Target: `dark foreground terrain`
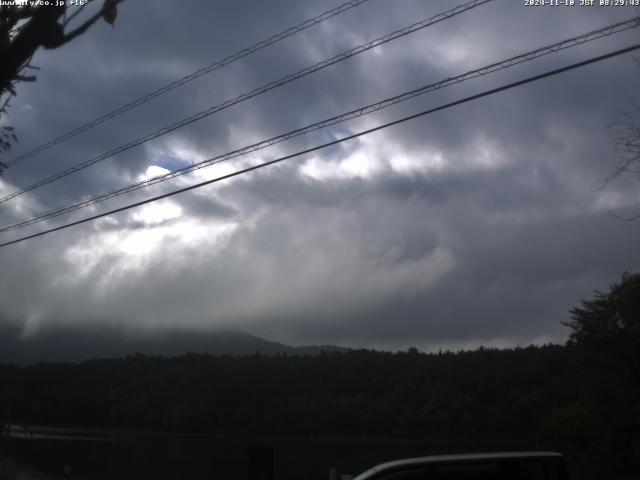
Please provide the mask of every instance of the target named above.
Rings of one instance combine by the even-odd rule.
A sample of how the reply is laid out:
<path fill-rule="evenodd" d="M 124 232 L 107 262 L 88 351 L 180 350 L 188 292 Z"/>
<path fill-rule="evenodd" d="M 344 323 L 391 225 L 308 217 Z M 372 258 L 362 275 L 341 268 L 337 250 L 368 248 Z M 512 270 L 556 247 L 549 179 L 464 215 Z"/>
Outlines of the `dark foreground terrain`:
<path fill-rule="evenodd" d="M 636 478 L 640 464 L 640 274 L 625 274 L 609 293 L 600 293 L 571 312 L 569 343 L 514 349 L 485 349 L 463 352 L 421 353 L 415 349 L 394 353 L 361 350 L 298 356 L 257 354 L 236 357 L 189 354 L 171 358 L 136 355 L 124 358 L 73 363 L 44 363 L 28 366 L 0 365 L 0 416 L 3 433 L 0 448 L 16 457 L 50 467 L 65 458 L 81 458 L 87 467 L 103 464 L 99 471 L 111 471 L 113 464 L 137 473 L 140 469 L 164 472 L 155 478 L 179 478 L 166 473 L 196 464 L 218 469 L 222 458 L 237 459 L 227 466 L 244 479 L 251 446 L 272 450 L 278 478 L 326 478 L 327 467 L 338 466 L 352 472 L 391 458 L 434 453 L 489 450 L 548 449 L 565 452 L 575 478 Z M 97 438 L 19 439 L 7 434 L 7 425 L 72 427 L 104 430 L 155 432 L 142 434 L 97 434 Z M 121 471 L 120 478 L 134 478 Z M 385 439 L 377 447 L 374 438 Z"/>
<path fill-rule="evenodd" d="M 78 431 L 62 429 L 46 434 L 35 434 L 33 438 L 14 439 L 5 444 L 6 454 L 20 466 L 19 471 L 24 475 L 23 480 L 61 479 L 64 466 L 72 466 L 72 479 L 89 480 L 104 480 L 117 479 L 128 480 L 151 479 L 162 480 L 190 478 L 197 479 L 247 480 L 252 456 L 255 469 L 264 465 L 264 457 L 271 458 L 275 477 L 279 480 L 328 480 L 330 469 L 335 469 L 338 474 L 357 474 L 378 463 L 407 456 L 420 456 L 425 454 L 502 448 L 508 442 L 488 444 L 476 439 L 460 439 L 447 442 L 434 439 L 289 436 L 284 437 L 177 434 L 153 432 L 92 432 L 102 438 L 79 435 Z"/>
<path fill-rule="evenodd" d="M 325 478 L 331 466 L 353 474 L 375 463 L 399 457 L 436 453 L 541 448 L 567 452 L 573 471 L 607 467 L 608 459 L 625 455 L 624 448 L 637 448 L 637 424 L 633 424 L 633 410 L 622 395 L 611 395 L 605 404 L 587 388 L 590 376 L 581 368 L 580 358 L 573 347 L 552 345 L 510 350 L 483 349 L 459 353 L 422 354 L 415 350 L 394 354 L 370 351 L 355 351 L 303 357 L 273 356 L 218 357 L 193 354 L 172 358 L 136 356 L 113 360 L 98 360 L 75 364 L 41 364 L 24 367 L 5 365 L 1 367 L 3 416 L 13 424 L 52 426 L 147 432 L 134 434 L 102 433 L 59 439 L 58 434 L 2 440 L 3 448 L 21 461 L 34 463 L 45 471 L 58 471 L 61 463 L 74 463 L 80 471 L 94 471 L 90 478 L 107 478 L 96 474 L 120 469 L 119 478 L 139 478 L 142 470 L 157 471 L 153 478 L 174 478 L 173 469 L 190 469 L 206 474 L 235 472 L 245 479 L 247 455 L 251 446 L 273 448 L 278 478 Z M 308 477 L 299 475 L 309 465 Z"/>

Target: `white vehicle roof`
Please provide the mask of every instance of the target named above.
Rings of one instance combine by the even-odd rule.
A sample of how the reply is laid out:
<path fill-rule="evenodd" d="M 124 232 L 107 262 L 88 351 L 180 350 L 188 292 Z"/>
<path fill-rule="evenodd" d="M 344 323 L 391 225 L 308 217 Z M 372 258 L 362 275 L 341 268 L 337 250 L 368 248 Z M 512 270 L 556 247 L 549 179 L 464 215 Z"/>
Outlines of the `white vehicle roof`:
<path fill-rule="evenodd" d="M 371 476 L 376 473 L 394 470 L 401 467 L 422 466 L 429 464 L 439 464 L 472 462 L 477 461 L 507 460 L 512 459 L 555 458 L 562 458 L 562 454 L 556 452 L 542 451 L 524 451 L 522 452 L 501 452 L 483 453 L 463 454 L 437 455 L 405 459 L 388 462 L 378 465 L 357 476 L 354 480 L 363 480 Z"/>

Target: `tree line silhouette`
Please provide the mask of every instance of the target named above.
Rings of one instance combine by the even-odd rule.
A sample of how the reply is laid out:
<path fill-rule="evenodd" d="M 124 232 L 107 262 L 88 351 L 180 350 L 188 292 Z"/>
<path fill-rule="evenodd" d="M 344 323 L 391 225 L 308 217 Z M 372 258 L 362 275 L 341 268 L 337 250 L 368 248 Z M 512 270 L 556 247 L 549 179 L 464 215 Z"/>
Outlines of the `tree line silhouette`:
<path fill-rule="evenodd" d="M 227 434 L 302 435 L 342 435 L 398 437 L 503 439 L 508 444 L 558 450 L 566 453 L 577 478 L 624 478 L 640 468 L 640 274 L 627 274 L 606 293 L 600 293 L 571 311 L 571 335 L 567 344 L 508 349 L 479 348 L 475 351 L 422 353 L 413 348 L 397 353 L 366 350 L 326 353 L 314 356 L 256 355 L 236 357 L 190 353 L 172 358 L 139 355 L 78 363 L 45 363 L 28 366 L 0 365 L 0 412 L 6 422 L 40 425 L 75 426 Z"/>

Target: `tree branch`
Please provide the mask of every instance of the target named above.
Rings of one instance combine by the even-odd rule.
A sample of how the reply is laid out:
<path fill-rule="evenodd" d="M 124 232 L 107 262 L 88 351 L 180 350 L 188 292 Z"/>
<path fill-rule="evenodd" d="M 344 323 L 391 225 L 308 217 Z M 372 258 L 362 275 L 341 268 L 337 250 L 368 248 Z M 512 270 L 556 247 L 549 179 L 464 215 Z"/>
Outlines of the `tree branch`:
<path fill-rule="evenodd" d="M 29 76 L 25 76 L 20 74 L 16 74 L 15 76 L 15 80 L 20 81 L 28 82 L 32 82 L 36 80 L 36 76 L 31 75 Z"/>
<path fill-rule="evenodd" d="M 88 4 L 89 3 L 85 3 L 85 4 L 76 9 L 76 11 L 66 19 L 63 23 L 63 27 L 67 28 L 66 27 L 78 14 L 82 12 L 82 11 Z"/>
<path fill-rule="evenodd" d="M 78 27 L 72 31 L 64 35 L 61 45 L 68 42 L 74 38 L 86 32 L 94 23 L 100 19 L 105 11 L 105 7 L 107 6 L 107 1 L 105 0 L 102 7 L 99 12 L 95 14 Z M 125 0 L 115 0 L 115 6 L 121 3 Z"/>

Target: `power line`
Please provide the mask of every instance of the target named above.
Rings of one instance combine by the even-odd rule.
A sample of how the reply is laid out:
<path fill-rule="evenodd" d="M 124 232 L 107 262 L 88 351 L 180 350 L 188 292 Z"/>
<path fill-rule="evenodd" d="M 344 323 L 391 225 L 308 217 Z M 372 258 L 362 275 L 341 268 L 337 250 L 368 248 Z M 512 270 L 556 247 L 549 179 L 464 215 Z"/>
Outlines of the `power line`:
<path fill-rule="evenodd" d="M 22 189 L 0 198 L 0 205 L 18 196 L 72 174 L 106 159 L 202 119 L 244 101 L 294 81 L 381 45 L 418 31 L 489 2 L 493 0 L 472 0 L 466 3 L 376 39 L 305 68 L 276 81 L 270 82 L 260 87 L 219 104 L 139 138 L 105 153 L 38 181 Z"/>
<path fill-rule="evenodd" d="M 172 90 L 188 83 L 202 76 L 212 72 L 298 33 L 369 1 L 371 0 L 350 0 L 315 17 L 306 20 L 294 26 L 239 51 L 155 90 L 124 105 L 104 115 L 84 124 L 25 153 L 6 163 L 9 167 L 67 140 L 137 107 Z"/>
<path fill-rule="evenodd" d="M 640 49 L 640 43 L 583 61 L 507 84 L 499 87 L 430 109 L 381 125 L 338 139 L 288 155 L 209 180 L 148 199 L 121 207 L 60 226 L 0 244 L 0 248 L 71 227 L 134 208 L 189 191 L 214 183 L 256 170 L 347 141 L 436 112 L 469 102 L 523 85 L 614 57 Z"/>
<path fill-rule="evenodd" d="M 35 217 L 17 222 L 0 228 L 0 232 L 6 232 L 22 228 L 65 214 L 73 212 L 140 189 L 148 187 L 209 166 L 260 150 L 296 137 L 308 133 L 372 113 L 430 92 L 471 79 L 491 73 L 562 50 L 615 34 L 633 28 L 640 26 L 640 17 L 634 17 L 623 21 L 531 51 L 434 83 L 380 101 L 306 126 L 211 158 L 150 179 L 145 180 L 89 199 L 44 213 Z"/>

